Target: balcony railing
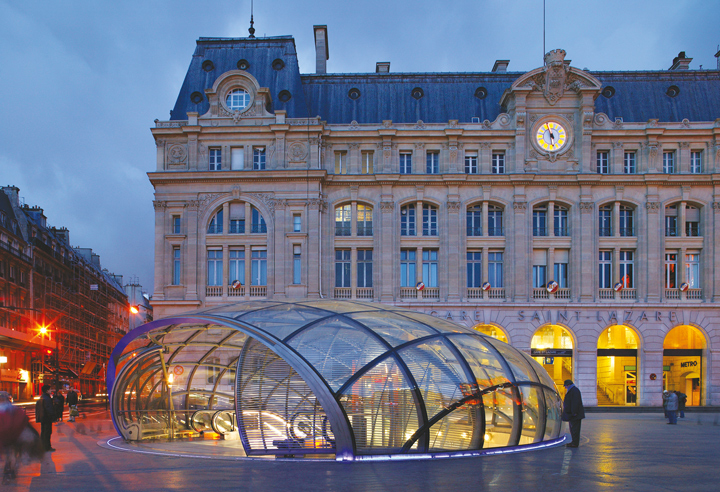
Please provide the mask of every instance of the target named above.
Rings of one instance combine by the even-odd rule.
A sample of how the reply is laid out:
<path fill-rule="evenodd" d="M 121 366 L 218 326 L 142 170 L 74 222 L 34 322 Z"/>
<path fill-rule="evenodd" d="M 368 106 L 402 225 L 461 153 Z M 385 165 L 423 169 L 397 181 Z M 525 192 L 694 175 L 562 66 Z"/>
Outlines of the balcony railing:
<path fill-rule="evenodd" d="M 681 296 L 680 295 L 680 290 L 678 289 L 672 288 L 674 289 L 667 289 L 666 287 L 665 292 L 665 297 L 666 299 L 679 300 Z"/>
<path fill-rule="evenodd" d="M 358 224 L 357 229 L 357 236 L 361 236 L 365 237 L 369 236 L 373 236 L 373 229 L 372 225 L 367 225 L 363 226 Z"/>
<path fill-rule="evenodd" d="M 206 286 L 206 297 L 221 297 L 223 294 L 223 287 L 221 286 Z"/>
<path fill-rule="evenodd" d="M 501 287 L 496 287 L 498 288 L 490 288 L 488 291 L 488 295 L 489 299 L 505 299 L 505 288 Z"/>
<path fill-rule="evenodd" d="M 569 229 L 567 226 L 557 227 L 558 226 L 554 227 L 554 235 L 557 237 L 565 237 L 570 235 L 569 233 Z"/>
<path fill-rule="evenodd" d="M 245 286 L 243 286 L 237 289 L 229 287 L 228 290 L 228 297 L 244 297 L 245 295 Z"/>
<path fill-rule="evenodd" d="M 334 298 L 339 299 L 350 299 L 351 297 L 351 288 L 349 287 L 335 287 L 334 292 Z"/>
<path fill-rule="evenodd" d="M 222 224 L 218 224 L 220 225 L 212 225 L 208 226 L 207 233 L 208 234 L 222 234 L 223 232 L 223 228 Z"/>
<path fill-rule="evenodd" d="M 232 234 L 244 234 L 245 232 L 245 222 L 243 221 L 231 221 L 230 224 L 230 229 L 229 233 Z"/>
<path fill-rule="evenodd" d="M 628 288 L 621 291 L 620 292 L 620 299 L 623 300 L 634 300 L 637 298 L 636 289 L 632 288 Z"/>
<path fill-rule="evenodd" d="M 542 287 L 540 288 L 533 288 L 533 292 L 532 293 L 533 299 L 547 299 L 549 298 L 549 294 L 546 288 Z"/>
<path fill-rule="evenodd" d="M 558 299 L 571 299 L 571 292 L 570 288 L 559 288 L 555 293 L 555 298 Z"/>
<path fill-rule="evenodd" d="M 267 225 L 265 224 L 252 224 L 251 228 L 251 232 L 254 233 L 267 233 Z"/>
<path fill-rule="evenodd" d="M 405 299 L 415 299 L 417 298 L 417 294 L 418 292 L 416 288 L 412 287 L 401 287 L 400 290 L 400 299 L 404 300 Z"/>
<path fill-rule="evenodd" d="M 336 225 L 335 230 L 335 236 L 350 236 L 351 234 L 351 226 L 347 225 L 347 226 Z"/>
<path fill-rule="evenodd" d="M 467 236 L 470 237 L 477 237 L 482 236 L 482 228 L 480 227 L 467 227 Z"/>
<path fill-rule="evenodd" d="M 693 237 L 697 237 L 701 235 L 700 232 L 699 224 L 695 222 L 686 222 L 686 236 Z"/>
<path fill-rule="evenodd" d="M 488 230 L 488 236 L 495 237 L 504 236 L 504 232 L 502 227 L 489 227 Z"/>
<path fill-rule="evenodd" d="M 440 289 L 436 287 L 431 287 L 433 288 L 426 288 L 421 291 L 421 295 L 423 299 L 439 299 L 440 297 Z"/>
<path fill-rule="evenodd" d="M 612 228 L 610 227 L 599 227 L 599 236 L 604 237 L 609 237 L 613 235 L 612 232 Z"/>
<path fill-rule="evenodd" d="M 611 288 L 600 288 L 598 292 L 598 298 L 601 299 L 614 299 L 614 297 L 615 291 Z"/>
<path fill-rule="evenodd" d="M 666 227 L 665 230 L 665 236 L 668 237 L 675 237 L 679 236 L 678 229 L 677 227 Z"/>
<path fill-rule="evenodd" d="M 356 298 L 359 299 L 373 299 L 374 297 L 374 289 L 371 287 L 360 287 L 356 288 Z"/>
<path fill-rule="evenodd" d="M 472 288 L 467 288 L 467 298 L 470 299 L 482 299 L 483 297 L 483 290 L 480 288 L 474 287 L 476 288 L 470 287 Z"/>
<path fill-rule="evenodd" d="M 533 236 L 547 236 L 548 234 L 548 229 L 545 227 L 534 227 L 533 230 Z"/>
<path fill-rule="evenodd" d="M 625 237 L 632 237 L 636 236 L 634 228 L 630 227 L 620 227 L 619 230 L 620 236 Z"/>
<path fill-rule="evenodd" d="M 266 297 L 267 295 L 267 286 L 250 286 L 250 297 Z"/>
<path fill-rule="evenodd" d="M 702 298 L 702 289 L 696 288 L 698 289 L 688 289 L 685 294 L 686 294 L 686 299 L 691 300 L 701 300 Z"/>

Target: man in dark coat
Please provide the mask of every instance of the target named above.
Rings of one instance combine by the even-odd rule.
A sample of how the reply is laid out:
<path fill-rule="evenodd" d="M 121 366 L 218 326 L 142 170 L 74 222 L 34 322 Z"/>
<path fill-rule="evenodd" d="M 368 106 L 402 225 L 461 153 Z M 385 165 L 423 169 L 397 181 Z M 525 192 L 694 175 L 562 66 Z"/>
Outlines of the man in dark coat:
<path fill-rule="evenodd" d="M 71 389 L 67 395 L 67 403 L 70 409 L 69 416 L 69 422 L 75 422 L 75 415 L 74 413 L 77 409 L 78 400 L 78 396 L 74 389 Z"/>
<path fill-rule="evenodd" d="M 49 394 L 51 388 L 48 384 L 44 384 L 41 389 L 42 393 L 41 398 L 43 402 L 43 410 L 44 410 L 41 422 L 41 440 L 45 450 L 51 452 L 56 450 L 51 445 L 52 424 L 56 420 L 53 401 Z"/>
<path fill-rule="evenodd" d="M 565 380 L 564 384 L 566 391 L 565 399 L 564 397 L 562 420 L 568 421 L 572 440 L 566 447 L 577 448 L 579 445 L 581 422 L 585 417 L 584 408 L 580 391 L 571 380 Z"/>

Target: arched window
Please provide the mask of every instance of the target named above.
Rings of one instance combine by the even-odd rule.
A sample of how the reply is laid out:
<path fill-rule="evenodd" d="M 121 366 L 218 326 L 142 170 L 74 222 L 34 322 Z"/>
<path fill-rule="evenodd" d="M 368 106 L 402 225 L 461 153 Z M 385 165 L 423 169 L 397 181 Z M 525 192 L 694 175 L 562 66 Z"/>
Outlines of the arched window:
<path fill-rule="evenodd" d="M 548 236 L 547 219 L 547 207 L 543 205 L 534 207 L 533 212 L 533 236 Z"/>
<path fill-rule="evenodd" d="M 555 205 L 554 212 L 554 223 L 553 225 L 554 235 L 560 237 L 569 235 L 568 208 L 563 206 Z"/>
<path fill-rule="evenodd" d="M 211 220 L 207 230 L 207 234 L 223 234 L 223 209 L 220 209 Z"/>
<path fill-rule="evenodd" d="M 545 368 L 547 372 L 554 381 L 560 392 L 564 396 L 565 391 L 563 385 L 564 380 L 573 379 L 573 340 L 570 332 L 560 325 L 545 325 L 536 331 L 531 340 L 531 354 L 533 358 Z"/>
<path fill-rule="evenodd" d="M 262 215 L 259 210 L 252 206 L 252 227 L 251 229 L 252 233 L 267 233 L 267 228 L 266 223 Z"/>
<path fill-rule="evenodd" d="M 349 204 L 336 207 L 335 212 L 335 236 L 351 236 L 351 205 Z"/>
<path fill-rule="evenodd" d="M 493 325 L 485 324 L 480 324 L 473 326 L 473 329 L 493 338 L 497 339 L 503 342 L 508 343 L 508 338 L 505 332 L 501 329 Z"/>
<path fill-rule="evenodd" d="M 598 234 L 602 237 L 608 237 L 613 235 L 612 230 L 612 205 L 606 205 L 598 208 L 599 229 Z"/>
<path fill-rule="evenodd" d="M 504 236 L 503 221 L 503 210 L 501 207 L 494 205 L 490 205 L 488 209 L 488 236 Z"/>
<path fill-rule="evenodd" d="M 705 358 L 706 340 L 702 332 L 693 326 L 682 325 L 674 328 L 666 335 L 663 345 L 663 389 L 670 391 L 679 391 L 687 396 L 687 406 L 694 406 L 702 405 L 704 401 L 705 381 L 703 375 L 704 368 L 706 364 Z"/>
<path fill-rule="evenodd" d="M 416 207 L 414 203 L 401 207 L 401 236 L 416 236 L 416 220 L 415 222 Z"/>
<path fill-rule="evenodd" d="M 634 209 L 626 205 L 621 205 L 619 211 L 619 230 L 620 236 L 635 236 L 634 221 Z"/>
<path fill-rule="evenodd" d="M 467 207 L 466 218 L 467 236 L 471 237 L 482 236 L 482 206 L 478 205 Z"/>
<path fill-rule="evenodd" d="M 637 361 L 638 338 L 634 331 L 624 325 L 613 325 L 604 330 L 598 339 L 597 348 L 597 393 L 598 405 L 637 405 L 638 380 Z"/>
<path fill-rule="evenodd" d="M 357 204 L 357 236 L 373 236 L 373 208 L 370 206 L 361 204 Z"/>
<path fill-rule="evenodd" d="M 432 205 L 427 204 L 423 204 L 423 236 L 438 236 L 438 208 Z"/>

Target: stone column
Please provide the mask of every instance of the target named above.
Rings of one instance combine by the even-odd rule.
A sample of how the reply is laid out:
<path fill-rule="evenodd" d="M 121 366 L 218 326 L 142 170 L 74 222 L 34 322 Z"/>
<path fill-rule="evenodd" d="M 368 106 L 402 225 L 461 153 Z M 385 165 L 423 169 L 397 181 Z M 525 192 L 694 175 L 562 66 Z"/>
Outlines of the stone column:
<path fill-rule="evenodd" d="M 548 205 L 547 212 L 546 225 L 548 229 L 548 237 L 555 237 L 554 230 L 554 202 L 550 201 Z"/>
<path fill-rule="evenodd" d="M 636 272 L 639 266 L 647 271 L 642 275 L 646 279 L 645 284 L 648 302 L 658 302 L 662 299 L 661 290 L 664 284 L 660 280 L 660 272 L 662 272 L 663 261 L 663 257 L 661 253 L 664 243 L 663 241 L 651 241 L 648 235 L 650 231 L 662 231 L 659 213 L 662 204 L 654 198 L 646 203 L 647 217 L 647 225 L 644 231 L 641 231 L 642 236 L 638 236 L 645 238 L 646 260 L 644 265 L 638 265 L 636 262 Z"/>
<path fill-rule="evenodd" d="M 620 236 L 620 222 L 619 218 L 620 214 L 620 201 L 615 201 L 613 205 L 612 226 L 613 229 L 612 234 L 615 238 Z"/>
<path fill-rule="evenodd" d="M 689 142 L 682 142 L 679 144 L 678 157 L 678 163 L 679 171 L 675 171 L 683 174 L 688 174 L 690 171 L 690 149 Z"/>
<path fill-rule="evenodd" d="M 530 271 L 529 260 L 531 257 L 531 253 L 528 248 L 529 241 L 527 235 L 527 203 L 524 201 L 515 201 L 513 204 L 513 230 L 510 235 L 506 234 L 506 244 L 510 250 L 507 255 L 512 263 L 513 283 L 514 293 L 513 297 L 516 302 L 527 301 L 529 294 L 529 287 Z M 505 268 L 508 262 L 505 262 Z"/>
<path fill-rule="evenodd" d="M 154 267 L 154 288 L 153 299 L 158 300 L 164 300 L 164 287 L 171 283 L 173 267 L 173 247 L 165 241 L 165 221 L 167 220 L 166 211 L 167 202 L 163 201 L 153 201 L 155 213 L 155 238 Z M 170 273 L 167 278 L 165 273 Z M 184 251 L 181 250 L 181 256 Z M 181 266 L 182 264 L 182 255 L 181 257 Z"/>
<path fill-rule="evenodd" d="M 274 273 L 272 277 L 274 280 L 274 292 L 276 296 L 280 298 L 285 297 L 286 291 L 286 286 L 291 283 L 292 269 L 288 275 L 288 267 L 290 262 L 287 257 L 288 248 L 292 249 L 292 244 L 287 242 L 286 235 L 287 220 L 286 217 L 286 201 L 277 199 L 273 200 L 274 206 L 273 228 L 268 223 L 268 237 L 272 234 L 274 238 L 273 262 L 272 262 Z M 268 267 L 268 288 L 271 282 L 270 265 L 270 261 Z M 290 250 L 290 259 L 292 259 L 293 252 Z M 304 251 L 303 254 L 309 254 L 311 251 Z M 268 239 L 268 248 L 270 247 L 270 242 Z M 308 275 L 308 279 L 312 278 L 313 276 Z M 316 279 L 317 275 L 313 275 Z"/>
<path fill-rule="evenodd" d="M 222 279 L 221 285 L 223 298 L 227 298 L 228 294 L 229 284 L 233 279 L 229 278 L 229 244 L 224 244 L 222 248 Z"/>
<path fill-rule="evenodd" d="M 597 261 L 597 249 L 595 245 L 595 222 L 593 219 L 594 203 L 590 201 L 582 201 L 580 205 L 579 227 L 574 230 L 581 230 L 579 238 L 580 262 L 576 269 L 580 271 L 580 300 L 583 302 L 591 302 L 596 296 L 595 272 Z M 574 239 L 572 244 L 575 245 Z"/>
<path fill-rule="evenodd" d="M 459 215 L 461 205 L 460 201 L 448 200 L 447 205 L 447 214 L 448 218 L 447 225 L 448 230 L 446 236 L 448 249 L 447 254 L 440 255 L 439 261 L 442 262 L 442 258 L 446 258 L 447 263 L 443 269 L 450 273 L 447 284 L 448 289 L 446 294 L 448 301 L 460 302 L 460 281 L 461 277 L 459 269 L 464 253 L 461 249 L 460 233 L 461 221 Z"/>
<path fill-rule="evenodd" d="M 425 143 L 415 143 L 414 148 L 412 155 L 412 174 L 425 174 L 426 172 L 425 147 Z"/>
<path fill-rule="evenodd" d="M 491 173 L 492 160 L 491 149 L 491 144 L 486 142 L 480 144 L 480 150 L 478 156 L 478 172 L 483 175 Z M 507 166 L 507 160 L 506 163 Z"/>
<path fill-rule="evenodd" d="M 720 205 L 719 196 L 715 194 L 715 200 L 712 204 L 711 214 L 705 214 L 712 226 L 712 227 L 705 227 L 705 233 L 708 238 L 708 248 L 702 253 L 706 253 L 708 258 L 702 260 L 706 266 L 705 269 L 713 273 L 711 276 L 706 275 L 705 278 L 712 278 L 713 283 L 710 287 L 710 291 L 703 296 L 707 299 L 712 295 L 713 302 L 720 302 Z"/>
<path fill-rule="evenodd" d="M 395 240 L 394 223 L 396 219 L 395 216 L 394 203 L 391 195 L 383 195 L 380 204 L 381 237 L 385 239 L 380 242 L 380 255 L 379 259 L 380 267 L 381 289 L 379 297 L 381 302 L 392 302 L 394 299 L 394 288 L 395 284 L 394 277 L 394 262 L 396 255 L 399 259 L 399 250 L 397 253 L 394 248 Z"/>
<path fill-rule="evenodd" d="M 319 257 L 320 245 L 320 234 L 308 234 L 307 245 L 307 251 L 308 259 L 307 263 L 308 293 L 308 298 L 319 298 L 321 293 L 320 290 L 320 275 L 322 275 L 322 271 L 320 267 L 322 259 Z M 308 231 L 319 231 L 323 224 L 323 213 L 328 204 L 323 200 L 319 198 L 309 200 L 308 207 Z"/>
<path fill-rule="evenodd" d="M 201 287 L 202 277 L 201 273 L 204 260 L 200 255 L 199 241 L 200 237 L 199 224 L 198 225 L 200 202 L 195 200 L 188 202 L 187 225 L 187 249 L 183 263 L 183 271 L 186 287 L 186 300 L 198 300 L 198 291 Z"/>
<path fill-rule="evenodd" d="M 610 172 L 613 174 L 622 174 L 624 167 L 624 147 L 622 142 L 613 142 L 613 147 L 610 166 Z"/>

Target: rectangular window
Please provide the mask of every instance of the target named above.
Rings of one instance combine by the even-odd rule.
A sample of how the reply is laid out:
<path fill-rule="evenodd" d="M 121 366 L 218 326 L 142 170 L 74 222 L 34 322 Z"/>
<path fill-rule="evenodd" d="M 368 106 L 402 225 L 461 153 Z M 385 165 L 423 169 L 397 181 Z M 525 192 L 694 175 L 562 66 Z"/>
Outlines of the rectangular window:
<path fill-rule="evenodd" d="M 335 210 L 335 236 L 351 236 L 351 204 L 346 204 L 348 205 L 338 206 Z"/>
<path fill-rule="evenodd" d="M 245 234 L 245 219 L 230 219 L 230 234 Z"/>
<path fill-rule="evenodd" d="M 702 172 L 702 151 L 692 151 L 691 153 L 690 172 L 697 174 Z"/>
<path fill-rule="evenodd" d="M 373 160 L 374 156 L 373 152 L 369 151 L 363 151 L 361 154 L 361 174 L 374 174 L 373 165 Z"/>
<path fill-rule="evenodd" d="M 668 173 L 670 174 L 675 173 L 675 153 L 671 151 L 669 152 L 663 152 L 663 173 Z"/>
<path fill-rule="evenodd" d="M 408 153 L 400 153 L 400 174 L 412 174 L 412 154 Z"/>
<path fill-rule="evenodd" d="M 438 287 L 438 250 L 423 250 L 422 254 L 423 258 L 422 269 L 422 280 L 426 287 Z"/>
<path fill-rule="evenodd" d="M 252 207 L 252 233 L 267 233 L 267 226 L 263 216 L 256 208 Z"/>
<path fill-rule="evenodd" d="M 178 215 L 173 215 L 172 218 L 172 233 L 175 234 L 180 234 L 181 232 L 181 217 Z"/>
<path fill-rule="evenodd" d="M 473 206 L 467 208 L 466 215 L 466 233 L 468 237 L 475 237 L 482 236 L 482 206 Z"/>
<path fill-rule="evenodd" d="M 599 209 L 599 236 L 603 237 L 607 237 L 612 236 L 612 209 L 608 206 Z"/>
<path fill-rule="evenodd" d="M 696 289 L 700 288 L 700 275 L 699 271 L 700 263 L 700 255 L 697 253 L 685 254 L 685 259 L 686 263 L 685 267 L 686 281 L 689 285 L 690 288 Z"/>
<path fill-rule="evenodd" d="M 465 154 L 465 173 L 470 174 L 478 174 L 478 159 L 477 155 Z"/>
<path fill-rule="evenodd" d="M 612 251 L 599 251 L 599 283 L 598 288 L 605 289 L 612 288 Z"/>
<path fill-rule="evenodd" d="M 700 225 L 700 211 L 698 208 L 691 206 L 686 206 L 686 220 L 685 224 L 686 232 L 686 236 L 695 237 L 700 236 L 699 223 Z"/>
<path fill-rule="evenodd" d="M 624 164 L 623 169 L 625 174 L 636 174 L 636 152 L 624 152 Z"/>
<path fill-rule="evenodd" d="M 373 256 L 372 258 L 373 250 L 371 249 L 357 249 L 357 287 L 373 287 Z"/>
<path fill-rule="evenodd" d="M 207 250 L 207 286 L 218 286 L 222 285 L 222 250 Z"/>
<path fill-rule="evenodd" d="M 209 171 L 219 171 L 222 167 L 222 163 L 221 148 L 209 148 Z"/>
<path fill-rule="evenodd" d="M 545 286 L 547 282 L 547 251 L 537 249 L 533 251 L 533 268 L 532 272 L 533 276 L 533 288 L 541 288 Z"/>
<path fill-rule="evenodd" d="M 229 249 L 229 272 L 228 285 L 231 285 L 235 280 L 239 281 L 243 285 L 245 285 L 245 249 Z"/>
<path fill-rule="evenodd" d="M 634 251 L 620 251 L 620 280 L 624 288 L 634 288 Z"/>
<path fill-rule="evenodd" d="M 431 205 L 423 204 L 423 236 L 438 236 L 438 227 L 437 208 Z"/>
<path fill-rule="evenodd" d="M 335 152 L 335 174 L 347 174 L 347 153 L 344 151 L 340 152 Z"/>
<path fill-rule="evenodd" d="M 677 254 L 669 254 L 665 253 L 665 289 L 673 289 L 677 288 Z"/>
<path fill-rule="evenodd" d="M 231 170 L 244 170 L 244 147 L 232 147 L 231 150 Z"/>
<path fill-rule="evenodd" d="M 633 210 L 629 207 L 625 206 L 621 206 L 619 212 L 619 220 L 620 236 L 628 237 L 635 236 L 634 231 Z"/>
<path fill-rule="evenodd" d="M 293 214 L 293 232 L 301 232 L 302 221 L 301 220 L 301 215 L 299 214 Z"/>
<path fill-rule="evenodd" d="M 253 147 L 253 170 L 262 170 L 266 169 L 266 152 L 264 147 Z"/>
<path fill-rule="evenodd" d="M 366 237 L 373 235 L 373 211 L 372 207 L 365 205 L 358 204 L 357 209 L 357 235 Z"/>
<path fill-rule="evenodd" d="M 488 255 L 488 281 L 491 285 L 491 287 L 496 287 L 500 288 L 504 287 L 503 278 L 503 252 L 490 252 Z"/>
<path fill-rule="evenodd" d="M 544 208 L 535 208 L 533 211 L 533 236 L 548 236 L 547 223 L 547 210 Z"/>
<path fill-rule="evenodd" d="M 554 263 L 554 276 L 553 280 L 558 283 L 559 288 L 567 288 L 568 284 L 568 263 Z"/>
<path fill-rule="evenodd" d="M 428 152 L 426 155 L 426 174 L 439 174 L 439 152 Z"/>
<path fill-rule="evenodd" d="M 401 287 L 414 287 L 416 283 L 416 250 L 404 249 L 401 252 Z"/>
<path fill-rule="evenodd" d="M 267 286 L 267 250 L 257 250 L 253 249 L 251 254 L 252 258 L 251 268 L 252 272 L 251 273 L 252 277 L 251 279 L 252 285 L 261 286 Z"/>
<path fill-rule="evenodd" d="M 568 218 L 568 211 L 567 209 L 556 206 L 554 210 L 554 235 L 560 237 L 569 235 Z"/>
<path fill-rule="evenodd" d="M 302 263 L 301 258 L 301 245 L 293 245 L 293 285 L 300 285 L 301 283 L 302 272 L 301 267 Z"/>
<path fill-rule="evenodd" d="M 609 152 L 607 151 L 598 151 L 596 155 L 597 171 L 598 174 L 605 174 L 609 173 L 609 158 L 608 160 Z"/>
<path fill-rule="evenodd" d="M 414 204 L 412 205 L 407 205 L 401 208 L 401 236 L 416 236 L 415 217 L 416 209 Z"/>
<path fill-rule="evenodd" d="M 505 174 L 505 153 L 493 153 L 492 156 L 491 174 Z"/>
<path fill-rule="evenodd" d="M 467 251 L 467 288 L 474 288 L 481 287 L 483 282 L 482 277 L 482 252 Z"/>
<path fill-rule="evenodd" d="M 351 249 L 335 249 L 335 287 L 350 287 L 351 257 Z"/>
<path fill-rule="evenodd" d="M 678 222 L 678 217 L 674 215 L 667 215 L 669 207 L 666 208 L 665 227 L 665 235 L 668 237 L 673 237 L 678 236 L 678 232 L 677 228 Z"/>
<path fill-rule="evenodd" d="M 488 236 L 504 236 L 503 227 L 503 219 L 502 217 L 503 213 L 501 208 L 496 206 L 490 205 L 488 211 Z"/>

